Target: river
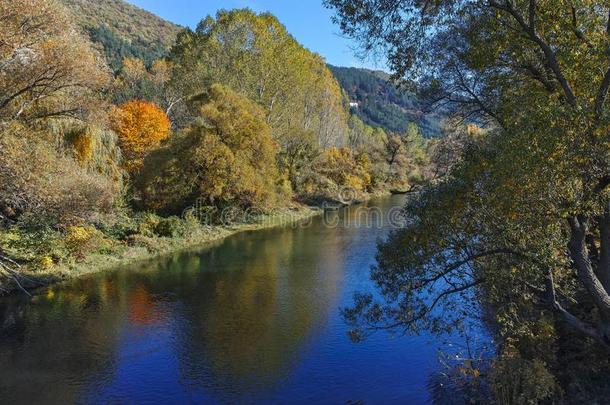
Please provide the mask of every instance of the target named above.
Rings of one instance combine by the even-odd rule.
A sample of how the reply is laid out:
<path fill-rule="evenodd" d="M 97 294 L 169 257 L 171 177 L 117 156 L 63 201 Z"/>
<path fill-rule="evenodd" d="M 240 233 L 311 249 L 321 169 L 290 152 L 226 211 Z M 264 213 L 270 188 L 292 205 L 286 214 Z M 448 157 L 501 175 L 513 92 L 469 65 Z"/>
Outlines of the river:
<path fill-rule="evenodd" d="M 372 291 L 368 275 L 375 256 L 377 240 L 389 232 L 389 221 L 356 224 L 357 215 L 362 223 L 362 211 L 353 208 L 314 219 L 307 225 L 240 233 L 212 246 L 69 282 L 49 289 L 32 299 L 14 297 L 0 301 L 0 398 L 5 404 L 26 403 L 303 403 L 427 403 L 431 397 L 426 387 L 430 373 L 438 369 L 437 351 L 443 342 L 432 336 L 398 336 L 379 332 L 360 344 L 350 342 L 339 309 L 350 304 L 355 291 Z M 403 197 L 396 196 L 367 203 L 386 217 L 390 209 L 402 205 Z"/>

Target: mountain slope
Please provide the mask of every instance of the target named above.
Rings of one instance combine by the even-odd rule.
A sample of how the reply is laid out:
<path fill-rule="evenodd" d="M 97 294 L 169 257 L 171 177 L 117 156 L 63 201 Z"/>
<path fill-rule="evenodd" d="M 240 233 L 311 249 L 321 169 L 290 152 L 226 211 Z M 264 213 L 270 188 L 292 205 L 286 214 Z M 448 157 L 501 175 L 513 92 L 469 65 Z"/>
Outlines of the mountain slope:
<path fill-rule="evenodd" d="M 328 65 L 343 89 L 347 92 L 352 102 L 358 102 L 358 107 L 351 110 L 367 124 L 376 127 L 381 127 L 388 131 L 397 132 L 404 132 L 409 122 L 416 122 L 425 137 L 436 137 L 440 131 L 439 125 L 440 117 L 433 115 L 423 114 L 420 103 L 414 93 L 398 90 L 389 80 L 389 75 L 383 72 L 357 68 L 338 67 Z"/>
<path fill-rule="evenodd" d="M 180 27 L 157 16 L 121 0 L 59 0 L 72 15 L 76 23 L 86 31 L 95 43 L 102 47 L 110 65 L 113 70 L 119 70 L 123 57 L 137 57 L 149 64 L 154 60 L 165 55 L 174 42 Z"/>
<path fill-rule="evenodd" d="M 75 21 L 103 51 L 110 67 L 115 72 L 120 70 L 124 57 L 135 57 L 141 59 L 148 65 L 157 59 L 165 56 L 174 42 L 181 27 L 122 0 L 60 0 L 72 15 Z M 390 132 L 404 132 L 409 122 L 416 122 L 426 137 L 436 137 L 439 133 L 440 117 L 422 114 L 417 98 L 414 94 L 398 90 L 389 80 L 389 75 L 383 72 L 364 69 L 329 66 L 341 86 L 348 94 L 351 100 L 360 104 L 351 111 L 357 115 L 367 124 L 376 127 L 381 127 Z"/>

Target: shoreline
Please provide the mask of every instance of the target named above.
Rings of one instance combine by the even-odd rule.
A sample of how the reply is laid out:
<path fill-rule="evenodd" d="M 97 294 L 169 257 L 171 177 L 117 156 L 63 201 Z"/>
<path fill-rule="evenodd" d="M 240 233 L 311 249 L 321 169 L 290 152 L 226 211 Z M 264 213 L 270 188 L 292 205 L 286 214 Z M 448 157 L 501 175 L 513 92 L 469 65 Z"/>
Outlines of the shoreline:
<path fill-rule="evenodd" d="M 264 220 L 258 223 L 237 224 L 232 226 L 203 226 L 196 234 L 183 237 L 151 237 L 146 240 L 155 246 L 154 251 L 143 245 L 132 246 L 121 243 L 118 248 L 108 253 L 98 253 L 90 254 L 81 261 L 59 264 L 48 270 L 31 271 L 24 267 L 22 273 L 24 277 L 20 282 L 32 297 L 40 294 L 42 290 L 52 285 L 60 284 L 86 276 L 101 273 L 115 271 L 123 267 L 198 248 L 205 248 L 206 246 L 243 232 L 263 230 L 293 225 L 303 221 L 311 219 L 322 214 L 324 210 L 318 207 L 304 206 L 295 209 L 286 209 L 281 212 L 265 216 Z M 7 281 L 4 292 L 0 294 L 0 299 L 24 293 L 14 281 Z"/>

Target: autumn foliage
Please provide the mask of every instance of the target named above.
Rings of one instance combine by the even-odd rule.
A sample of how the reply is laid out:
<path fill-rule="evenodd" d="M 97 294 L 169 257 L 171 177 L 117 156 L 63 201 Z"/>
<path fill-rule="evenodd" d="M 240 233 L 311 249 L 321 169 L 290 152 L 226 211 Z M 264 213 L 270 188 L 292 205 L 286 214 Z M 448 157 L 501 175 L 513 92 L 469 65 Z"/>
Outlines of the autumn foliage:
<path fill-rule="evenodd" d="M 161 142 L 167 138 L 170 132 L 171 124 L 166 114 L 155 104 L 143 101 L 134 100 L 124 103 L 115 109 L 112 119 L 112 126 L 119 136 L 119 142 L 123 153 L 125 169 L 131 173 L 136 172 L 141 168 L 143 158 L 151 151 L 159 146 Z"/>
<path fill-rule="evenodd" d="M 276 164 L 277 145 L 272 139 L 270 127 L 265 122 L 264 113 L 260 107 L 246 98 L 221 85 L 214 85 L 206 92 L 200 111 L 200 119 L 205 123 L 195 124 L 172 137 L 166 145 L 153 153 L 147 158 L 136 185 L 141 193 L 145 208 L 176 213 L 198 201 L 205 204 L 224 207 L 233 206 L 244 208 L 256 207 L 264 210 L 272 206 L 277 199 L 276 186 L 278 175 Z"/>

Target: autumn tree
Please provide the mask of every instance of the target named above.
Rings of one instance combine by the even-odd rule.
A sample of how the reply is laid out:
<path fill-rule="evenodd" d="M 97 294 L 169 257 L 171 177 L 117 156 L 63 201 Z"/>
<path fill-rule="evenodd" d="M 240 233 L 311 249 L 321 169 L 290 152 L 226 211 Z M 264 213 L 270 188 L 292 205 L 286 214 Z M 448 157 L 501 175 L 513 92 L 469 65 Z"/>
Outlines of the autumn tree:
<path fill-rule="evenodd" d="M 200 22 L 195 31 L 185 30 L 179 36 L 170 58 L 175 68 L 174 72 L 175 82 L 187 82 L 191 95 L 202 91 L 214 81 L 226 85 L 261 105 L 265 112 L 267 123 L 271 126 L 274 136 L 283 148 L 293 137 L 294 128 L 315 134 L 318 147 L 340 146 L 344 144 L 347 131 L 347 110 L 341 89 L 322 58 L 304 48 L 293 38 L 273 15 L 266 13 L 257 15 L 250 10 L 220 11 L 215 18 L 208 17 Z"/>
<path fill-rule="evenodd" d="M 168 144 L 147 158 L 137 186 L 142 195 L 142 201 L 145 207 L 167 212 L 181 213 L 183 209 L 196 204 L 224 207 L 231 206 L 266 210 L 273 207 L 278 198 L 276 190 L 278 175 L 276 163 L 277 147 L 271 136 L 271 131 L 265 120 L 265 114 L 259 106 L 222 85 L 212 85 L 199 100 L 200 120 L 171 138 Z"/>
<path fill-rule="evenodd" d="M 484 126 L 485 131 L 471 139 L 456 165 L 449 167 L 449 176 L 408 205 L 409 228 L 395 233 L 380 249 L 380 262 L 372 275 L 393 306 L 381 307 L 365 296 L 347 316 L 364 332 L 368 326 L 401 328 L 406 331 L 426 327 L 440 330 L 458 320 L 438 317 L 439 308 L 455 306 L 455 295 L 471 300 L 475 291 L 497 310 L 503 333 L 520 355 L 547 359 L 551 350 L 533 350 L 519 334 L 541 323 L 549 324 L 548 313 L 552 314 L 559 330 L 564 328 L 582 337 L 576 350 L 583 350 L 592 341 L 602 349 L 610 343 L 610 237 L 608 127 L 610 115 L 606 100 L 610 86 L 610 66 L 607 55 L 610 20 L 608 3 L 600 1 L 517 1 L 513 0 L 428 2 L 389 0 L 326 0 L 327 4 L 336 9 L 343 32 L 361 41 L 364 50 L 383 49 L 397 78 L 420 84 L 431 99 L 451 110 L 458 117 Z"/>
<path fill-rule="evenodd" d="M 158 107 L 154 104 L 142 101 L 134 100 L 123 104 L 116 108 L 112 120 L 112 126 L 119 136 L 119 141 L 123 154 L 125 168 L 132 173 L 136 172 L 141 168 L 143 159 L 147 154 L 159 146 L 161 142 L 168 137 L 170 130 L 170 123 L 166 114 Z"/>
<path fill-rule="evenodd" d="M 371 162 L 368 154 L 364 152 L 358 152 L 346 147 L 342 148 L 333 147 L 323 151 L 315 160 L 310 167 L 303 171 L 299 188 L 305 198 L 309 200 L 320 201 L 333 200 L 347 202 L 356 198 L 362 198 L 363 194 L 370 191 L 371 181 Z"/>
<path fill-rule="evenodd" d="M 186 125 L 187 121 L 191 118 L 186 107 L 186 99 L 189 91 L 179 87 L 185 80 L 172 80 L 172 64 L 166 60 L 158 60 L 153 62 L 150 68 L 147 68 L 141 59 L 133 58 L 124 58 L 122 67 L 114 81 L 112 88 L 112 98 L 114 103 L 121 104 L 135 99 L 154 103 L 164 110 L 170 119 L 174 127 L 182 127 Z"/>
<path fill-rule="evenodd" d="M 310 131 L 306 131 L 299 128 L 294 128 L 286 132 L 283 141 L 283 147 L 278 156 L 278 163 L 280 171 L 285 171 L 293 191 L 300 192 L 301 182 L 301 177 L 313 160 L 321 153 L 316 141 L 316 137 L 314 133 Z"/>
<path fill-rule="evenodd" d="M 2 37 L 0 44 L 0 120 L 5 122 L 14 119 L 18 119 L 30 121 L 56 117 L 71 117 L 84 118 L 90 113 L 96 111 L 99 103 L 98 90 L 108 81 L 108 75 L 101 58 L 84 38 L 78 34 L 59 5 L 54 1 L 30 0 L 1 0 L 0 5 L 0 30 Z"/>

